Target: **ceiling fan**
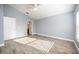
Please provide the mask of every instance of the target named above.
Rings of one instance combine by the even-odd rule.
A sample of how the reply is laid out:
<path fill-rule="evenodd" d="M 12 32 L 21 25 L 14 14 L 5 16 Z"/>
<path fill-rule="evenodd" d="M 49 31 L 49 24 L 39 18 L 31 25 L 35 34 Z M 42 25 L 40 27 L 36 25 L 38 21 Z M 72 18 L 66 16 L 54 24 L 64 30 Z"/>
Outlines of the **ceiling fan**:
<path fill-rule="evenodd" d="M 36 11 L 40 8 L 37 8 L 42 5 L 40 4 L 29 4 L 29 7 L 27 9 L 26 14 L 29 14 L 30 11 Z"/>

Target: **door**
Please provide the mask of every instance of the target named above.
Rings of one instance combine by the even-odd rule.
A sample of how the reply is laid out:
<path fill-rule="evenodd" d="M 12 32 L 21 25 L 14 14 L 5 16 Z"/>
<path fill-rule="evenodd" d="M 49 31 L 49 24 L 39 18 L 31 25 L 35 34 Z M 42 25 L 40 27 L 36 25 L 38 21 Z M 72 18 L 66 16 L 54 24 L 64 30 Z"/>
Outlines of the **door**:
<path fill-rule="evenodd" d="M 16 32 L 16 19 L 14 18 L 8 17 L 4 17 L 4 39 L 6 40 L 10 39 L 15 38 Z"/>

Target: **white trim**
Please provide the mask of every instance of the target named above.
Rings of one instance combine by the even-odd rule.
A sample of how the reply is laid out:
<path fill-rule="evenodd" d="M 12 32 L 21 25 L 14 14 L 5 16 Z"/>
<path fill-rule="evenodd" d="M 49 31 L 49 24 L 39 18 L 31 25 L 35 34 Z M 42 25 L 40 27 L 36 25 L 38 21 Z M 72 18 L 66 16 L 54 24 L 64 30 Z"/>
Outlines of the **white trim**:
<path fill-rule="evenodd" d="M 27 35 L 25 35 L 17 35 L 13 38 L 23 37 Z M 11 39 L 13 39 L 12 37 Z"/>
<path fill-rule="evenodd" d="M 32 33 L 32 35 L 38 34 L 36 33 Z"/>
<path fill-rule="evenodd" d="M 75 41 L 67 38 L 58 37 L 56 36 L 52 36 L 44 34 L 34 33 L 35 34 L 48 37 L 54 38 L 58 39 L 63 40 L 74 42 Z"/>
<path fill-rule="evenodd" d="M 17 38 L 26 37 L 26 35 L 17 35 L 19 36 L 16 35 L 15 37 L 7 39 L 4 40 L 6 41 L 7 40 L 16 39 Z"/>
<path fill-rule="evenodd" d="M 33 33 L 33 36 L 35 34 L 43 36 L 48 37 L 54 38 L 62 40 L 73 42 L 78 52 L 79 52 L 79 49 L 75 41 L 73 40 L 72 40 L 65 38 L 53 36 L 45 35 L 45 34 Z"/>
<path fill-rule="evenodd" d="M 74 42 L 75 46 L 78 52 L 79 52 L 79 49 L 75 41 Z"/>
<path fill-rule="evenodd" d="M 9 39 L 7 40 L 15 39 L 19 38 L 26 37 L 25 35 L 23 36 L 18 36 L 14 38 Z"/>
<path fill-rule="evenodd" d="M 72 40 L 65 38 L 53 36 L 45 35 L 45 34 L 33 33 L 34 34 L 41 35 L 42 36 L 54 38 L 67 41 L 73 42 L 79 54 L 79 49 L 75 41 L 73 40 Z"/>
<path fill-rule="evenodd" d="M 0 47 L 4 46 L 4 43 L 2 43 L 1 45 L 0 43 Z"/>

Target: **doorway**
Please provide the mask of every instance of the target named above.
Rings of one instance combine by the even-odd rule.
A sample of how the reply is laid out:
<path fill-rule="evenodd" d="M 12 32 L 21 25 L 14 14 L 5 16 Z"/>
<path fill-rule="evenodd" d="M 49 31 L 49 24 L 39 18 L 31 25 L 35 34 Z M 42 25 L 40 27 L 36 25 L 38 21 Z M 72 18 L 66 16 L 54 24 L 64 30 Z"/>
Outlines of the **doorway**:
<path fill-rule="evenodd" d="M 27 36 L 33 35 L 32 34 L 32 21 L 30 19 L 27 23 Z"/>

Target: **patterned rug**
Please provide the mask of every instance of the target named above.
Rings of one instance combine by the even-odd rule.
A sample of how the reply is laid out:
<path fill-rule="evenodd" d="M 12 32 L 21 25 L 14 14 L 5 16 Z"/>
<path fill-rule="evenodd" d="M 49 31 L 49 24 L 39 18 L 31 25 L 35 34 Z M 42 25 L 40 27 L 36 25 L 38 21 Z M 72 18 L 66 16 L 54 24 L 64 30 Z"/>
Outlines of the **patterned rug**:
<path fill-rule="evenodd" d="M 55 42 L 47 41 L 43 40 L 34 38 L 25 37 L 20 39 L 16 39 L 13 41 L 15 41 L 22 44 L 26 44 L 35 48 L 42 51 L 49 52 L 49 50 L 53 47 L 54 43 Z"/>

